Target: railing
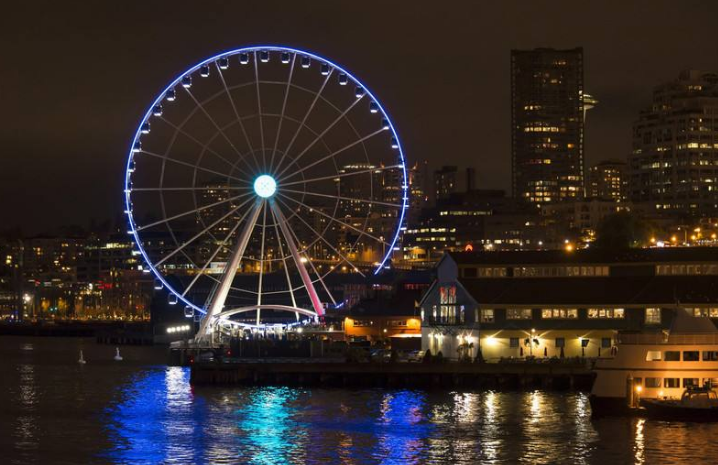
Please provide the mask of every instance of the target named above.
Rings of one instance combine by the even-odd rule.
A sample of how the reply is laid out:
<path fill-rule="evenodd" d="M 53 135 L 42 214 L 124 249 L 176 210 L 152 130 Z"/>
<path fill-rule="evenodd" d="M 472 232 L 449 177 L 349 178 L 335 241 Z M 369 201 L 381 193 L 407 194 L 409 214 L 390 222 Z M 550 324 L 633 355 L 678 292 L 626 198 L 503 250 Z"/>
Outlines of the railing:
<path fill-rule="evenodd" d="M 696 334 L 676 334 L 672 335 L 664 333 L 640 334 L 622 334 L 618 333 L 617 339 L 620 344 L 628 345 L 641 344 L 645 345 L 654 344 L 669 344 L 692 345 L 703 345 L 718 344 L 718 333 Z"/>

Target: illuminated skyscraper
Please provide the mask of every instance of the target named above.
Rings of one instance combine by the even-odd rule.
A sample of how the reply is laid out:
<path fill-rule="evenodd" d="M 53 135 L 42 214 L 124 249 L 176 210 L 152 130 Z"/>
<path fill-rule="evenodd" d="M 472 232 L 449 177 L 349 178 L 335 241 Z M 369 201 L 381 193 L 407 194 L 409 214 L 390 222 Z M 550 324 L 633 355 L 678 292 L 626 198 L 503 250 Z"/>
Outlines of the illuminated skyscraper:
<path fill-rule="evenodd" d="M 652 104 L 642 111 L 633 126 L 633 149 L 629 159 L 630 180 L 629 187 L 631 201 L 655 211 L 678 216 L 718 216 L 718 73 L 706 73 L 698 71 L 683 71 L 676 80 L 660 85 L 654 89 Z"/>
<path fill-rule="evenodd" d="M 604 160 L 591 167 L 589 170 L 587 188 L 587 194 L 589 197 L 607 200 L 613 200 L 617 202 L 621 202 L 626 200 L 627 192 L 627 166 L 626 162 L 619 160 Z"/>
<path fill-rule="evenodd" d="M 538 205 L 580 197 L 584 194 L 583 174 L 584 170 L 584 115 L 583 52 L 582 48 L 568 50 L 538 49 L 525 51 L 513 50 L 511 54 L 512 127 L 512 188 L 513 196 Z"/>

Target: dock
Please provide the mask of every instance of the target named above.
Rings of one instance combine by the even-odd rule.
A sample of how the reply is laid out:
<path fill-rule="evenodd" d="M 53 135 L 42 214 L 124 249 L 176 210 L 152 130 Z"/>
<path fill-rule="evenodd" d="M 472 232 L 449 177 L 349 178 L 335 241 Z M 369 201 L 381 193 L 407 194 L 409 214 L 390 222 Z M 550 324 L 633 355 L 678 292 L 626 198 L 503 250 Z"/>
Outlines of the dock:
<path fill-rule="evenodd" d="M 191 383 L 196 386 L 211 386 L 215 385 L 246 386 L 282 385 L 293 386 L 356 387 L 421 388 L 465 388 L 510 390 L 533 389 L 589 391 L 593 383 L 594 374 L 586 363 L 575 364 L 563 363 L 558 364 L 542 363 L 463 363 L 455 362 L 433 363 L 383 362 L 355 363 L 336 359 L 262 359 L 210 361 L 191 363 Z"/>

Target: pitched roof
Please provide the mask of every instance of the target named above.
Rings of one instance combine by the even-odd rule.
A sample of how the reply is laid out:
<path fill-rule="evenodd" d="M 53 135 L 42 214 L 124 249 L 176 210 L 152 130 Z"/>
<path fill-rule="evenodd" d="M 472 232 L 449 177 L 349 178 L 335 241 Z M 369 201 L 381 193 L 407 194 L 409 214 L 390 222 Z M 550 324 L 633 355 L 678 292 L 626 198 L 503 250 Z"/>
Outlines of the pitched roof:
<path fill-rule="evenodd" d="M 615 251 L 611 251 L 596 249 L 583 249 L 574 251 L 570 253 L 560 250 L 532 251 L 488 251 L 466 252 L 448 252 L 457 264 L 472 265 L 506 265 L 551 264 L 576 264 L 639 263 L 674 262 L 718 262 L 718 247 L 672 247 L 668 248 L 630 249 Z"/>

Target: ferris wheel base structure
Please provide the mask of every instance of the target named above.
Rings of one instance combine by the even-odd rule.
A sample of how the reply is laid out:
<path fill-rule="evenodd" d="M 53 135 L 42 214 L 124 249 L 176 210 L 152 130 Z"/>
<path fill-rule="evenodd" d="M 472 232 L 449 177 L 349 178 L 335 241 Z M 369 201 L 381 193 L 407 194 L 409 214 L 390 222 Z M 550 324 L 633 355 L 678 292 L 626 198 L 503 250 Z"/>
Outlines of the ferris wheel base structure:
<path fill-rule="evenodd" d="M 281 312 L 288 314 L 284 328 L 298 324 L 301 315 L 317 322 L 325 315 L 318 289 L 328 305 L 341 306 L 325 282 L 327 274 L 343 270 L 364 275 L 368 263 L 375 275 L 384 269 L 397 247 L 408 207 L 410 183 L 400 139 L 385 109 L 368 87 L 340 65 L 310 52 L 287 47 L 268 45 L 247 47 L 221 53 L 196 64 L 170 82 L 153 101 L 141 120 L 130 145 L 124 185 L 125 210 L 131 234 L 146 265 L 143 269 L 156 275 L 155 289 L 167 288 L 170 304 L 184 304 L 186 316 L 202 315 L 195 343 L 211 342 L 221 321 L 252 330 L 275 329 L 266 315 Z M 265 285 L 265 273 L 275 272 L 285 282 L 278 291 L 276 282 Z M 256 312 L 253 322 L 231 320 L 231 316 Z M 167 280 L 167 273 L 182 272 L 187 280 Z M 235 277 L 240 273 L 257 281 L 256 285 Z M 158 246 L 157 233 L 167 238 Z"/>

